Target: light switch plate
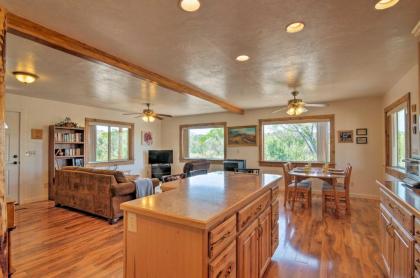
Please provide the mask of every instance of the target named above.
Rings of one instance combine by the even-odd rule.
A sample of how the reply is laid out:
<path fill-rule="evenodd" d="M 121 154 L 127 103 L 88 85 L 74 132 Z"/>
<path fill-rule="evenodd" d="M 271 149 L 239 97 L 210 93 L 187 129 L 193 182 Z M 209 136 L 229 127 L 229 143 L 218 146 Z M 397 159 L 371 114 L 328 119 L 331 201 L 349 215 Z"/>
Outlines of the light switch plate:
<path fill-rule="evenodd" d="M 127 230 L 130 232 L 137 232 L 137 221 L 136 214 L 128 212 L 127 217 Z"/>

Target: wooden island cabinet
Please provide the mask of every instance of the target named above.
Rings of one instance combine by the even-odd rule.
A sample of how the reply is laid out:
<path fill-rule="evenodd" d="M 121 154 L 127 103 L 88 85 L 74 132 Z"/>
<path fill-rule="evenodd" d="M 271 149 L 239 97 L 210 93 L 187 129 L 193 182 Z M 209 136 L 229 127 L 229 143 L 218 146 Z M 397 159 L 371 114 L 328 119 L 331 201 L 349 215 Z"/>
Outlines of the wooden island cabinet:
<path fill-rule="evenodd" d="M 278 220 L 279 214 L 278 203 L 279 182 L 282 176 L 267 174 L 258 175 L 228 172 L 215 172 L 206 175 L 198 176 L 172 182 L 174 190 L 124 203 L 120 206 L 124 211 L 125 249 L 124 277 L 262 277 L 270 264 L 272 255 L 278 246 Z"/>
<path fill-rule="evenodd" d="M 420 191 L 417 189 L 412 189 L 404 185 L 402 182 L 378 181 L 380 188 L 380 228 L 381 250 L 385 268 L 387 272 L 388 277 L 420 277 Z"/>

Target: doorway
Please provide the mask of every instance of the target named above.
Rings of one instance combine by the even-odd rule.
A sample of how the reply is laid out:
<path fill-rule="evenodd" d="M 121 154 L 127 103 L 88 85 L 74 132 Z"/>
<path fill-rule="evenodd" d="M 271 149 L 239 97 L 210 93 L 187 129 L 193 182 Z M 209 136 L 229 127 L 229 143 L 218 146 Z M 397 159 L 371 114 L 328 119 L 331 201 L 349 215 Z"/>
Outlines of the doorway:
<path fill-rule="evenodd" d="M 20 125 L 20 112 L 6 111 L 6 125 L 5 134 L 6 138 L 5 153 L 6 168 L 5 175 L 5 185 L 6 197 L 15 201 L 19 204 L 20 190 Z"/>

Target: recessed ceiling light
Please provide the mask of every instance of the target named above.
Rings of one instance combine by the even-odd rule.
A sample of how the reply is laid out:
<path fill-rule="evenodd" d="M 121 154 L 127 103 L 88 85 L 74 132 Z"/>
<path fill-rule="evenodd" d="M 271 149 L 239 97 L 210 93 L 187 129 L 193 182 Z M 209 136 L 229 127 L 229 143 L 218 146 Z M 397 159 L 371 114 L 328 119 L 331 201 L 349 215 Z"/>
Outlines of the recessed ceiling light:
<path fill-rule="evenodd" d="M 286 27 L 286 31 L 289 33 L 295 33 L 299 32 L 303 30 L 305 25 L 304 24 L 303 22 L 295 22 L 288 24 Z"/>
<path fill-rule="evenodd" d="M 35 81 L 39 78 L 38 76 L 32 73 L 25 72 L 21 71 L 14 71 L 13 74 L 17 80 L 25 84 L 29 84 L 34 82 Z"/>
<path fill-rule="evenodd" d="M 250 58 L 249 56 L 245 55 L 239 55 L 241 56 L 237 56 L 236 59 L 237 61 L 242 62 L 248 61 Z"/>
<path fill-rule="evenodd" d="M 181 0 L 179 3 L 181 9 L 187 12 L 194 12 L 196 11 L 200 8 L 200 4 L 199 0 Z"/>
<path fill-rule="evenodd" d="M 398 0 L 381 0 L 375 4 L 375 9 L 380 10 L 382 10 L 390 8 L 397 4 L 400 1 Z"/>

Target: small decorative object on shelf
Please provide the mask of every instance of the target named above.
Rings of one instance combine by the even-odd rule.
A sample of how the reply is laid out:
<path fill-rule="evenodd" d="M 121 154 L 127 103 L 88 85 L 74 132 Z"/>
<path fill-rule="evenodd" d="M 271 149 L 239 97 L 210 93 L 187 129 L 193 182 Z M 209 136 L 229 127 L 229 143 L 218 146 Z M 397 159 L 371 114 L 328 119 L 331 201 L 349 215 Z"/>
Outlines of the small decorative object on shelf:
<path fill-rule="evenodd" d="M 74 122 L 73 123 L 69 117 L 66 117 L 64 120 L 54 125 L 58 127 L 77 128 L 78 126 L 78 124 Z"/>

